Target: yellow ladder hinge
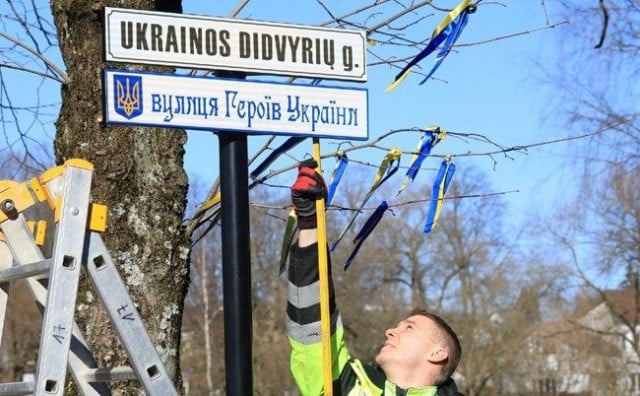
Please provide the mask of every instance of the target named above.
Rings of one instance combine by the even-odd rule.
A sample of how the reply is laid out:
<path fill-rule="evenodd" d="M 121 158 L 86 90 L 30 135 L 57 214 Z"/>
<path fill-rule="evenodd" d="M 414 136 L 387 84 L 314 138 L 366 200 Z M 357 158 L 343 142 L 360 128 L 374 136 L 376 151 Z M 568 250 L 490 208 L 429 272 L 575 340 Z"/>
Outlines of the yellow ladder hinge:
<path fill-rule="evenodd" d="M 6 221 L 11 216 L 16 215 L 27 209 L 35 204 L 34 199 L 30 192 L 28 187 L 24 184 L 9 180 L 0 180 L 0 223 Z"/>
<path fill-rule="evenodd" d="M 92 203 L 89 209 L 88 220 L 89 224 L 88 225 L 89 230 L 97 232 L 105 232 L 106 228 L 107 216 L 107 205 Z"/>
<path fill-rule="evenodd" d="M 27 225 L 34 236 L 35 243 L 40 246 L 43 246 L 45 242 L 46 230 L 47 222 L 44 220 L 40 220 L 38 221 L 27 221 Z"/>

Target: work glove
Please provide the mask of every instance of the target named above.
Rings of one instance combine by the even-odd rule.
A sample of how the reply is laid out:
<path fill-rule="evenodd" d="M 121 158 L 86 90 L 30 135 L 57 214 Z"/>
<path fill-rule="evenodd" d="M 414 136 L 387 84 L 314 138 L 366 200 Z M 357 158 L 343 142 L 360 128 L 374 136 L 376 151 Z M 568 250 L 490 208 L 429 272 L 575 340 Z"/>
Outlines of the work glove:
<path fill-rule="evenodd" d="M 298 229 L 310 229 L 317 228 L 316 200 L 327 198 L 327 189 L 323 176 L 314 170 L 317 168 L 317 163 L 314 159 L 309 159 L 299 163 L 297 179 L 291 188 L 291 196 L 293 207 L 298 219 Z"/>

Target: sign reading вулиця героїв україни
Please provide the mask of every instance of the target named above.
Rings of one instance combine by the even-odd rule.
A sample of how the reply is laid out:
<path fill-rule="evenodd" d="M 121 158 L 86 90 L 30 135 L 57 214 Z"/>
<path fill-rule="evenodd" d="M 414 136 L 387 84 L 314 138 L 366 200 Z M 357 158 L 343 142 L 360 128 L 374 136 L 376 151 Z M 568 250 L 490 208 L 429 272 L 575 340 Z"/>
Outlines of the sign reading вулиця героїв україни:
<path fill-rule="evenodd" d="M 221 18 L 105 7 L 105 57 L 107 61 L 164 65 L 190 68 L 231 70 L 250 73 L 282 75 L 326 79 L 366 82 L 366 33 L 361 31 Z"/>
<path fill-rule="evenodd" d="M 368 136 L 368 94 L 366 89 L 273 83 L 205 77 L 107 69 L 104 76 L 106 122 L 111 123 L 133 124 L 191 129 L 216 129 L 230 131 L 366 140 Z"/>

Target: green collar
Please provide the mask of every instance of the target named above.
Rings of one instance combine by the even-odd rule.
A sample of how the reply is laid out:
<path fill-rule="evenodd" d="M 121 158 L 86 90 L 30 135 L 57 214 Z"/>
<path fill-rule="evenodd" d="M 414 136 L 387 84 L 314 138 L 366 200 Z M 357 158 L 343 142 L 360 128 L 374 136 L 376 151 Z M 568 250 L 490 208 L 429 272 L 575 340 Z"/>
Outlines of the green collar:
<path fill-rule="evenodd" d="M 437 396 L 437 386 L 431 386 L 415 388 L 403 389 L 399 387 L 395 384 L 389 381 L 385 381 L 385 395 L 406 396 Z"/>

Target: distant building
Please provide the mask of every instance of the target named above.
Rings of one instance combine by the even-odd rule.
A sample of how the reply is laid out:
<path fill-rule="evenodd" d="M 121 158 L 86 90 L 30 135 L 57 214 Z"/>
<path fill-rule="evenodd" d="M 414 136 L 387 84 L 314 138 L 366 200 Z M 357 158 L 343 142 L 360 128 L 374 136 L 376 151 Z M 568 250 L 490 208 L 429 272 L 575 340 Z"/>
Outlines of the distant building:
<path fill-rule="evenodd" d="M 606 290 L 587 304 L 583 314 L 578 315 L 576 319 L 547 323 L 540 327 L 529 341 L 529 353 L 545 357 L 536 364 L 527 364 L 526 373 L 530 379 L 525 393 L 515 392 L 520 395 L 597 396 L 640 396 L 640 289 Z"/>

